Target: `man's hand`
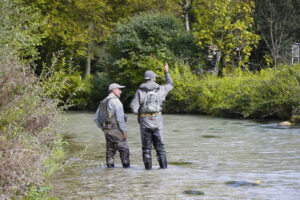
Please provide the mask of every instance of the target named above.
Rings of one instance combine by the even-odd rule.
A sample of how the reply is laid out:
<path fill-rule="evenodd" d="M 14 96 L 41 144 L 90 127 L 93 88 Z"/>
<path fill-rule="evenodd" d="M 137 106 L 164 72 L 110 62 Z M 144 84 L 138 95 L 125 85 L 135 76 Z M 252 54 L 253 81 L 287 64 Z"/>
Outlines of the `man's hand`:
<path fill-rule="evenodd" d="M 167 62 L 165 62 L 164 65 L 164 71 L 167 72 L 169 71 L 169 67 Z"/>
<path fill-rule="evenodd" d="M 125 139 L 127 139 L 127 132 L 123 132 L 124 138 Z"/>

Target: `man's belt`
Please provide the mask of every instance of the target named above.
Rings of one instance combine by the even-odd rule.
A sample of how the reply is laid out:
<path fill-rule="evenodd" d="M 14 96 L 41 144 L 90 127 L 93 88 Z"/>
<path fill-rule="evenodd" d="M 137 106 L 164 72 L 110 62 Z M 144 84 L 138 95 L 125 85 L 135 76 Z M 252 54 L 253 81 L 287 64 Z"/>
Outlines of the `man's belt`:
<path fill-rule="evenodd" d="M 140 113 L 139 116 L 142 117 L 152 117 L 156 116 L 161 115 L 161 112 L 156 112 L 158 113 Z"/>

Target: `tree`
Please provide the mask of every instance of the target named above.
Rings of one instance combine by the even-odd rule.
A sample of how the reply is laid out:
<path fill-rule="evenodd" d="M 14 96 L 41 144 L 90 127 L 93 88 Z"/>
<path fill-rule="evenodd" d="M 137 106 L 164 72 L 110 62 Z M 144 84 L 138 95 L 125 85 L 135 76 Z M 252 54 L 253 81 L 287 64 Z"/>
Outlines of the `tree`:
<path fill-rule="evenodd" d="M 5 55 L 9 54 L 18 55 L 22 58 L 32 59 L 38 55 L 37 47 L 41 42 L 42 35 L 39 31 L 39 29 L 42 25 L 40 21 L 41 17 L 41 12 L 36 8 L 26 4 L 25 0 L 11 0 L 9 1 L 1 1 L 0 6 L 0 18 L 1 16 L 0 25 L 0 55 Z"/>
<path fill-rule="evenodd" d="M 282 62 L 286 61 L 287 56 L 287 52 L 290 52 L 291 46 L 292 43 L 296 42 L 296 38 L 300 31 L 299 21 L 300 19 L 298 6 L 299 9 L 299 1 L 291 0 L 282 1 L 278 0 L 270 0 L 260 1 L 256 0 L 256 10 L 255 15 L 256 23 L 258 31 L 262 38 L 265 46 L 266 46 L 270 53 L 272 58 L 272 62 L 276 70 L 278 62 Z"/>
<path fill-rule="evenodd" d="M 47 1 L 37 0 L 32 1 L 26 0 L 29 3 L 40 10 L 43 16 L 44 25 L 41 28 L 44 34 L 43 44 L 40 46 L 41 60 L 46 61 L 51 58 L 53 53 L 59 50 L 63 50 L 66 57 L 73 57 L 78 60 L 82 58 L 86 58 L 88 63 L 85 69 L 85 74 L 90 74 L 90 60 L 92 56 L 91 49 L 94 42 L 103 41 L 105 32 L 106 32 L 109 21 L 105 16 L 106 6 L 106 0 L 94 0 L 84 1 L 80 0 L 64 1 L 57 1 L 51 0 Z"/>
<path fill-rule="evenodd" d="M 195 2 L 195 8 L 194 10 L 196 21 L 193 26 L 194 33 L 199 45 L 204 49 L 211 52 L 209 56 L 213 55 L 216 57 L 214 66 L 216 71 L 220 70 L 224 67 L 244 66 L 248 62 L 252 49 L 257 43 L 260 37 L 254 33 L 253 28 L 254 21 L 252 15 L 254 7 L 254 2 L 251 0 L 218 0 L 212 1 L 200 0 Z"/>
<path fill-rule="evenodd" d="M 39 49 L 43 60 L 47 60 L 55 51 L 64 50 L 66 57 L 74 57 L 75 63 L 86 66 L 83 70 L 87 76 L 91 73 L 91 61 L 96 53 L 95 52 L 98 44 L 102 44 L 105 40 L 107 35 L 109 35 L 110 29 L 114 27 L 114 23 L 133 14 L 150 10 L 163 11 L 170 9 L 171 5 L 170 0 L 160 0 L 156 1 L 148 0 L 140 1 L 142 0 L 71 0 L 57 1 L 51 0 L 47 1 L 41 0 L 35 0 L 33 1 L 25 0 L 37 7 L 43 14 L 45 24 L 42 28 L 45 34 L 45 37 L 42 44 Z"/>
<path fill-rule="evenodd" d="M 169 14 L 151 13 L 144 13 L 129 18 L 118 23 L 112 33 L 112 36 L 108 42 L 107 46 L 111 57 L 106 67 L 107 71 L 112 79 L 125 85 L 132 89 L 126 93 L 125 98 L 133 94 L 134 90 L 143 80 L 143 74 L 147 69 L 151 69 L 156 72 L 163 74 L 162 65 L 165 60 L 172 66 L 175 62 L 185 62 L 191 65 L 198 65 L 199 63 L 198 57 L 200 53 L 199 49 L 196 44 L 192 35 L 184 30 L 184 26 L 183 23 L 173 16 Z"/>
<path fill-rule="evenodd" d="M 88 1 L 75 1 L 75 7 L 76 7 L 78 11 L 77 13 L 79 16 L 81 24 L 84 24 L 83 30 L 87 31 L 86 32 L 87 52 L 87 64 L 85 72 L 86 75 L 90 75 L 91 71 L 91 60 L 93 56 L 92 51 L 92 47 L 93 43 L 104 41 L 104 36 L 107 31 L 108 27 L 109 21 L 105 16 L 105 11 L 110 9 L 105 5 L 107 4 L 105 1 L 101 0 L 90 0 Z"/>

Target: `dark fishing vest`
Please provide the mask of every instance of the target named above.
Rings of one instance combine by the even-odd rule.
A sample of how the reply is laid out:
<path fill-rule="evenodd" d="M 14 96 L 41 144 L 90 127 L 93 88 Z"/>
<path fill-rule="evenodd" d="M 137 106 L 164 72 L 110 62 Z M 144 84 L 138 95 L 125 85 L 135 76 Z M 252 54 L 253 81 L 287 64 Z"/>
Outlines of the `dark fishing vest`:
<path fill-rule="evenodd" d="M 104 103 L 103 108 L 104 106 L 107 113 L 107 115 L 109 119 L 105 122 L 104 127 L 104 129 L 109 129 L 107 130 L 114 129 L 120 129 L 114 113 L 113 113 L 109 110 L 108 105 L 109 101 L 117 97 L 114 97 L 106 99 L 103 103 Z"/>

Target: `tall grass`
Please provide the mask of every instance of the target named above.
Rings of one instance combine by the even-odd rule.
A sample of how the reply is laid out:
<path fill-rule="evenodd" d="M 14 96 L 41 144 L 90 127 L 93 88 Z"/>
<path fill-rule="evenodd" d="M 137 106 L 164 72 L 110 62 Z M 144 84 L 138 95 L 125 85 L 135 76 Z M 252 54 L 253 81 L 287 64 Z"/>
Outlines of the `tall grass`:
<path fill-rule="evenodd" d="M 47 73 L 40 77 L 36 77 L 31 69 L 20 62 L 16 57 L 10 56 L 5 56 L 0 63 L 0 158 L 0 199 L 23 198 L 42 195 L 46 186 L 45 182 L 45 178 L 53 169 L 56 166 L 55 161 L 62 152 L 62 139 L 60 135 L 60 110 L 57 106 L 59 102 L 53 95 L 56 91 L 60 91 L 59 84 L 52 82 L 54 74 Z M 54 86 L 57 88 L 50 94 L 48 89 Z"/>

